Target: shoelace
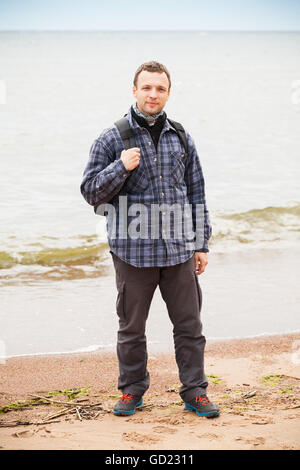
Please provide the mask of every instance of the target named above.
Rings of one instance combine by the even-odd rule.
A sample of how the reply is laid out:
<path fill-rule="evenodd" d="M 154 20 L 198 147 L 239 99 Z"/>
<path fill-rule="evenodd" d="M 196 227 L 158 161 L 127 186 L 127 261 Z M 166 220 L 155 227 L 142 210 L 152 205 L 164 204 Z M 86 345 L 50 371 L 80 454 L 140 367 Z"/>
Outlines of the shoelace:
<path fill-rule="evenodd" d="M 206 395 L 199 395 L 197 396 L 196 397 L 196 402 L 201 404 L 206 405 L 210 403 Z"/>
<path fill-rule="evenodd" d="M 131 403 L 129 402 L 133 399 L 133 395 L 125 394 L 123 394 L 121 400 L 122 402 Z"/>

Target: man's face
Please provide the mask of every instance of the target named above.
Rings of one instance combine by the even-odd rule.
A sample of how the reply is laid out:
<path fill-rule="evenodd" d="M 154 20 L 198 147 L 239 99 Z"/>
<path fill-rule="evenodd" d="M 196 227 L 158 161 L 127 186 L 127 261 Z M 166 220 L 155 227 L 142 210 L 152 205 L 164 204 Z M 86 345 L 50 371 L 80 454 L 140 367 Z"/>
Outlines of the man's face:
<path fill-rule="evenodd" d="M 150 115 L 158 113 L 163 109 L 170 95 L 168 76 L 164 73 L 143 71 L 138 75 L 137 84 L 138 85 L 133 87 L 133 94 L 136 99 L 138 108 L 140 112 L 146 115 Z"/>

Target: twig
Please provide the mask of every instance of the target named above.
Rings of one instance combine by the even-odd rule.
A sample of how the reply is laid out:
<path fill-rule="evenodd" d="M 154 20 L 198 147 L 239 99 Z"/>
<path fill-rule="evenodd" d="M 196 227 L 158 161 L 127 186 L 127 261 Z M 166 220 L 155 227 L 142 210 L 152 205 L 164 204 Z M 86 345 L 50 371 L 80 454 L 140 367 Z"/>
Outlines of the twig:
<path fill-rule="evenodd" d="M 0 427 L 14 427 L 18 426 L 35 425 L 42 425 L 55 423 L 59 423 L 61 421 L 47 421 L 35 422 L 25 421 L 23 422 L 18 420 L 16 421 L 11 421 L 4 423 L 0 423 Z"/>
<path fill-rule="evenodd" d="M 70 402 L 67 402 L 56 400 L 51 399 L 44 396 L 35 395 L 31 394 L 29 394 L 30 396 L 35 398 L 38 399 L 47 401 L 54 404 L 57 404 L 70 406 L 74 406 L 74 403 Z"/>
<path fill-rule="evenodd" d="M 243 396 L 242 398 L 247 399 L 252 397 L 256 395 L 256 390 L 254 391 L 249 393 Z"/>
<path fill-rule="evenodd" d="M 98 403 L 91 404 L 93 403 L 89 404 L 84 404 L 83 406 L 84 408 L 89 407 L 93 407 L 102 405 L 102 402 L 98 402 Z"/>
<path fill-rule="evenodd" d="M 79 408 L 77 407 L 75 408 L 76 410 L 77 415 L 80 420 L 81 422 L 82 420 L 82 418 L 79 412 Z"/>
<path fill-rule="evenodd" d="M 285 374 L 281 374 L 281 376 L 294 379 L 299 380 L 300 380 L 300 378 L 299 377 L 291 376 Z"/>
<path fill-rule="evenodd" d="M 48 398 L 44 396 L 35 395 L 33 394 L 29 394 L 29 396 L 31 396 L 37 399 L 49 401 L 50 403 L 62 405 L 73 406 L 78 402 L 67 402 L 63 401 L 55 400 Z M 102 402 L 97 402 L 99 403 L 89 404 L 84 404 L 84 407 L 91 407 L 98 406 L 102 404 Z M 81 399 L 77 401 L 82 401 Z M 85 398 L 84 400 L 86 400 Z"/>
<path fill-rule="evenodd" d="M 67 413 L 72 413 L 77 408 L 73 407 L 75 408 L 65 408 L 59 412 L 57 413 L 55 413 L 44 418 L 44 420 L 47 420 L 55 418 L 59 416 L 61 416 Z"/>
<path fill-rule="evenodd" d="M 51 404 L 60 405 L 65 405 L 65 407 L 59 411 L 48 415 L 39 422 L 23 421 L 23 422 L 18 420 L 6 422 L 0 422 L 0 427 L 10 427 L 26 425 L 38 425 L 56 423 L 61 421 L 53 421 L 53 419 L 68 414 L 76 413 L 81 422 L 83 418 L 88 419 L 94 419 L 99 416 L 100 412 L 110 412 L 110 410 L 103 409 L 102 404 L 102 402 L 84 404 L 80 406 L 73 406 L 78 404 L 75 402 L 65 402 L 51 399 L 44 396 L 37 395 L 33 394 L 28 394 L 32 397 L 37 400 L 43 400 Z M 79 402 L 86 401 L 86 399 L 81 399 L 77 401 Z M 97 411 L 92 409 L 98 407 Z"/>

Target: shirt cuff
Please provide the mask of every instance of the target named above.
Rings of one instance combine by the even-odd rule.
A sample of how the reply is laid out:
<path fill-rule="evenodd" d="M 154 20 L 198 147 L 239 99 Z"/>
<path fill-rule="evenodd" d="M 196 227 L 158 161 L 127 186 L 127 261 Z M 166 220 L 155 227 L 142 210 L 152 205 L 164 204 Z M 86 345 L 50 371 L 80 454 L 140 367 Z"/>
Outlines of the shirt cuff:
<path fill-rule="evenodd" d="M 126 170 L 125 166 L 122 160 L 120 159 L 118 160 L 116 160 L 116 166 L 118 171 L 119 169 L 121 173 L 122 171 L 122 175 L 124 179 L 128 177 L 130 175 L 130 171 L 128 170 Z"/>

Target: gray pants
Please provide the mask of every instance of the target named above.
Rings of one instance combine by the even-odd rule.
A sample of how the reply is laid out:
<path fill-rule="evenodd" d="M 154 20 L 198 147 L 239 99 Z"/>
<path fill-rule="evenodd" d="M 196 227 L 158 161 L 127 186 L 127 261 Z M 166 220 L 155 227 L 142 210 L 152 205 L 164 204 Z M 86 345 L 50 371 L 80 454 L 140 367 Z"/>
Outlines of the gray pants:
<path fill-rule="evenodd" d="M 182 385 L 179 391 L 181 397 L 185 402 L 199 394 L 205 394 L 208 385 L 204 370 L 204 352 L 206 340 L 202 333 L 202 327 L 200 316 L 202 301 L 202 295 L 195 270 L 194 257 L 183 263 L 167 267 L 154 267 L 138 268 L 128 264 L 111 252 L 116 273 L 116 283 L 118 292 L 117 303 L 117 312 L 119 319 L 119 326 L 117 346 L 117 352 L 119 363 L 119 370 L 118 389 L 124 393 L 142 395 L 149 388 L 150 382 L 149 373 L 147 369 L 147 350 L 145 328 L 151 302 L 157 285 L 166 304 L 169 316 L 173 326 L 173 332 L 176 360 Z"/>

